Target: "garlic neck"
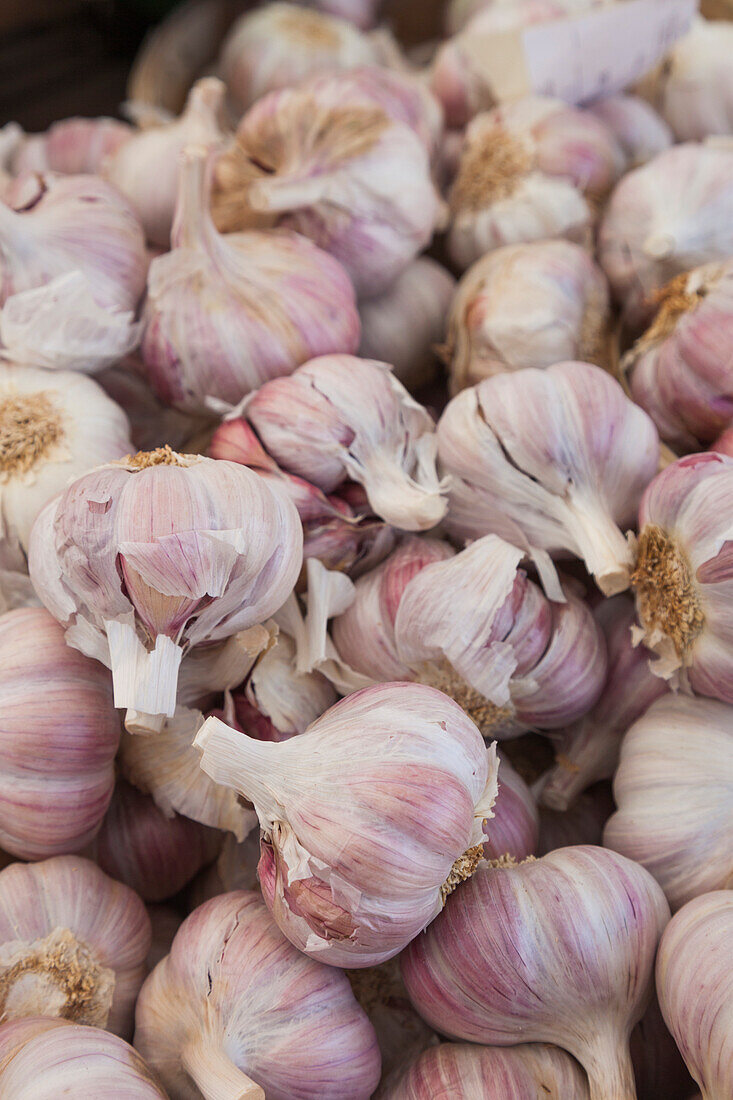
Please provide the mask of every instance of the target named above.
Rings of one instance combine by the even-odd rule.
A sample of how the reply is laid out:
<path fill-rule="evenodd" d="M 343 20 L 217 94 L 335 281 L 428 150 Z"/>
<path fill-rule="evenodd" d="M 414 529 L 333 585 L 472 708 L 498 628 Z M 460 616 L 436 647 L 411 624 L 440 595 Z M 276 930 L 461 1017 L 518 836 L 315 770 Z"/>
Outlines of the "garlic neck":
<path fill-rule="evenodd" d="M 647 632 L 658 629 L 671 639 L 679 659 L 683 661 L 704 626 L 705 619 L 693 578 L 691 566 L 681 547 L 674 542 L 667 533 L 655 525 L 649 524 L 644 527 L 639 537 L 636 565 L 631 578 L 636 594 L 641 620 Z"/>
<path fill-rule="evenodd" d="M 515 192 L 521 181 L 533 168 L 533 156 L 523 143 L 505 131 L 496 131 L 488 133 L 469 147 L 462 159 L 458 175 L 451 191 L 450 204 L 455 213 L 464 210 L 479 210 L 501 200 L 508 198 Z"/>
<path fill-rule="evenodd" d="M 192 464 L 190 460 L 193 456 L 180 455 L 172 450 L 167 444 L 152 451 L 140 451 L 134 454 L 126 456 L 118 462 L 131 472 L 143 470 L 154 466 L 163 465 L 188 466 Z"/>
<path fill-rule="evenodd" d="M 197 1086 L 205 1100 L 265 1100 L 265 1093 L 261 1086 L 253 1081 L 236 1066 L 217 1043 L 210 1037 L 204 1035 L 189 1042 L 181 1051 L 181 1061 L 184 1068 Z"/>
<path fill-rule="evenodd" d="M 694 286 L 689 271 L 675 277 L 654 295 L 654 301 L 657 306 L 657 312 L 653 322 L 640 339 L 634 350 L 641 350 L 664 340 L 673 330 L 682 316 L 697 307 L 706 295 L 707 289 L 702 285 Z"/>
<path fill-rule="evenodd" d="M 612 1030 L 592 1032 L 592 1023 L 588 1020 L 588 1028 L 591 1038 L 582 1050 L 572 1051 L 584 1067 L 588 1076 L 590 1100 L 638 1100 L 634 1074 L 627 1037 Z"/>
<path fill-rule="evenodd" d="M 26 473 L 54 447 L 63 441 L 65 435 L 61 414 L 48 392 L 40 391 L 28 395 L 9 396 L 0 402 L 0 478 Z"/>
<path fill-rule="evenodd" d="M 629 586 L 634 557 L 630 543 L 606 510 L 598 505 L 591 496 L 584 497 L 577 493 L 565 501 L 569 515 L 566 525 L 574 540 L 578 555 L 582 559 L 604 595 L 611 596 L 626 590 Z"/>
<path fill-rule="evenodd" d="M 179 188 L 171 235 L 172 248 L 188 248 L 213 252 L 219 244 L 219 235 L 215 227 L 209 210 L 211 165 L 209 152 L 204 146 L 195 145 L 185 148 L 182 154 L 179 176 Z"/>

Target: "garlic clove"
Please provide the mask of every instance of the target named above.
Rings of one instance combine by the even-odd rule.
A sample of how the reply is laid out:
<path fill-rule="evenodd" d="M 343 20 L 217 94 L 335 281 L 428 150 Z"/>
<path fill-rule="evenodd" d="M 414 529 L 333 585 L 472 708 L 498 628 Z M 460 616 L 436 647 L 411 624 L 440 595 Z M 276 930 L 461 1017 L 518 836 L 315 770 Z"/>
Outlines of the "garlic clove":
<path fill-rule="evenodd" d="M 626 158 L 628 168 L 639 167 L 670 147 L 674 142 L 672 131 L 650 104 L 638 96 L 625 94 L 618 94 L 595 100 L 587 108 L 609 128 L 617 140 Z"/>
<path fill-rule="evenodd" d="M 10 165 L 14 176 L 30 172 L 53 172 L 72 175 L 85 174 L 98 174 L 106 157 L 115 153 L 134 133 L 133 128 L 127 123 L 111 118 L 79 118 L 75 117 L 54 122 L 45 133 L 24 136 L 12 155 Z"/>

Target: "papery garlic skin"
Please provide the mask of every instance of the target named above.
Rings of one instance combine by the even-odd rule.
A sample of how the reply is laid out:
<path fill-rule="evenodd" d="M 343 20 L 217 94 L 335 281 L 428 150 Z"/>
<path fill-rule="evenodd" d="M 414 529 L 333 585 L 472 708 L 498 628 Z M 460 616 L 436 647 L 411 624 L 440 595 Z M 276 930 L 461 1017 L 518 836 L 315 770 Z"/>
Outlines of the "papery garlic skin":
<path fill-rule="evenodd" d="M 100 1029 L 76 1024 L 60 1019 L 36 1017 L 4 1023 L 0 1028 L 0 1089 L 5 1100 L 55 1100 L 64 1095 L 72 1096 L 80 1087 L 96 1100 L 167 1100 L 166 1095 L 152 1078 L 147 1067 L 137 1052 L 120 1038 Z"/>
<path fill-rule="evenodd" d="M 629 169 L 641 166 L 670 147 L 674 142 L 674 137 L 669 127 L 652 106 L 639 96 L 624 94 L 617 94 L 593 101 L 586 107 L 610 129 L 624 153 Z"/>
<path fill-rule="evenodd" d="M 621 530 L 632 525 L 641 495 L 657 470 L 659 446 L 656 430 L 648 416 L 627 398 L 619 384 L 602 369 L 576 361 L 492 377 L 452 398 L 441 417 L 436 431 L 442 472 L 450 476 L 447 528 L 454 538 L 467 541 L 492 532 L 532 555 L 551 597 L 561 598 L 547 553 L 569 552 L 581 558 L 606 596 L 627 588 L 635 555 Z"/>
<path fill-rule="evenodd" d="M 129 124 L 113 118 L 79 118 L 75 117 L 54 122 L 45 133 L 26 135 L 10 159 L 11 170 L 16 176 L 28 172 L 54 172 L 73 175 L 82 174 L 98 174 L 106 157 L 113 154 L 135 133 Z"/>
<path fill-rule="evenodd" d="M 730 945 L 733 934 L 733 892 L 725 890 L 705 894 L 688 903 L 673 918 L 660 942 L 656 971 L 657 992 L 663 1016 L 693 1077 L 701 1089 L 703 1100 L 726 1100 L 733 1089 L 733 978 L 730 965 Z"/>
<path fill-rule="evenodd" d="M 280 374 L 287 374 L 312 356 L 335 351 L 354 351 L 359 340 L 359 323 L 353 289 L 345 272 L 334 259 L 300 235 L 288 231 L 219 235 L 208 213 L 207 153 L 197 148 L 185 152 L 179 175 L 180 190 L 172 236 L 172 251 L 154 260 L 150 267 L 141 350 L 151 385 L 164 402 L 193 413 L 210 413 L 209 398 L 233 405 L 258 385 Z"/>
<path fill-rule="evenodd" d="M 458 1100 L 473 1100 L 480 1095 L 485 1100 L 509 1100 L 513 1097 L 528 1097 L 546 1095 L 547 1100 L 587 1100 L 588 1088 L 582 1071 L 575 1061 L 562 1051 L 548 1044 L 520 1044 L 508 1048 L 479 1046 L 455 1043 L 444 1043 L 423 1053 L 404 1068 L 393 1084 L 388 1084 L 381 1096 L 386 1100 L 438 1100 L 443 1096 Z"/>
<path fill-rule="evenodd" d="M 213 197 L 214 221 L 224 231 L 264 225 L 279 225 L 298 231 L 332 254 L 346 269 L 360 298 L 381 294 L 428 244 L 443 209 L 431 178 L 428 149 L 413 128 L 395 117 L 376 99 L 353 87 L 349 73 L 336 74 L 271 94 L 258 101 L 242 119 L 234 146 L 217 161 L 217 189 Z"/>
<path fill-rule="evenodd" d="M 361 33 L 350 23 L 328 14 L 279 0 L 266 6 L 244 14 L 234 23 L 223 44 L 220 59 L 220 70 L 234 104 L 240 115 L 259 99 L 270 92 L 295 85 L 311 75 L 327 70 L 350 69 L 365 65 L 380 64 L 380 52 L 376 41 Z"/>
<path fill-rule="evenodd" d="M 630 728 L 622 744 L 620 762 L 614 778 L 614 795 L 618 808 L 605 825 L 604 844 L 645 866 L 662 886 L 673 912 L 696 896 L 714 890 L 733 887 L 733 858 L 730 823 L 733 816 L 733 709 L 724 703 L 676 694 L 660 699 Z"/>
<path fill-rule="evenodd" d="M 330 494 L 348 478 L 363 485 L 372 511 L 393 526 L 405 530 L 426 530 L 436 525 L 446 513 L 445 486 L 439 481 L 435 467 L 435 426 L 428 412 L 411 397 L 385 364 L 345 355 L 330 355 L 309 361 L 287 378 L 276 379 L 261 387 L 246 403 L 245 414 L 265 448 L 281 467 Z"/>
<path fill-rule="evenodd" d="M 603 842 L 603 830 L 606 822 L 615 809 L 610 782 L 604 782 L 595 784 L 579 796 L 567 810 L 561 811 L 549 809 L 541 804 L 541 778 L 537 784 L 540 801 L 539 813 L 540 825 L 537 855 L 545 855 L 551 851 L 573 845 L 592 845 L 601 846 Z"/>
<path fill-rule="evenodd" d="M 436 373 L 435 347 L 444 338 L 446 317 L 456 286 L 455 279 L 446 269 L 429 257 L 423 256 L 412 262 L 383 294 L 360 302 L 361 334 L 360 357 L 389 363 L 398 379 L 411 392 L 432 381 Z"/>
<path fill-rule="evenodd" d="M 123 1037 L 131 1035 L 135 1001 L 146 972 L 145 960 L 151 941 L 150 923 L 143 902 L 132 890 L 108 877 L 89 860 L 71 856 L 60 856 L 35 864 L 14 863 L 0 872 L 0 996 L 3 1020 L 39 1015 L 62 1017 L 109 1030 Z"/>
<path fill-rule="evenodd" d="M 733 133 L 733 82 L 730 69 L 730 58 L 733 47 L 733 29 L 726 20 L 710 21 L 701 18 L 695 20 L 689 32 L 675 43 L 652 80 L 651 99 L 674 132 L 677 141 L 701 140 L 713 135 L 728 135 Z"/>
<path fill-rule="evenodd" d="M 642 1015 L 649 1000 L 657 942 L 669 918 L 669 909 L 660 888 L 648 873 L 629 860 L 600 848 L 580 846 L 557 850 L 539 860 L 515 864 L 484 864 L 448 901 L 444 912 L 402 955 L 402 971 L 412 1003 L 429 1023 L 450 1037 L 502 1046 L 515 1044 L 518 1036 L 530 1042 L 553 1042 L 575 1056 L 589 1075 L 591 1100 L 636 1100 L 628 1043 L 632 1027 Z"/>
<path fill-rule="evenodd" d="M 111 680 L 105 668 L 66 645 L 62 628 L 44 608 L 22 608 L 0 616 L 0 727 L 3 733 L 0 749 L 0 843 L 7 852 L 26 860 L 80 851 L 99 829 L 114 789 L 114 760 L 120 737 L 120 720 L 113 706 Z"/>
<path fill-rule="evenodd" d="M 497 373 L 533 367 L 542 368 L 567 360 L 581 360 L 605 366 L 610 322 L 609 290 L 605 277 L 586 250 L 567 240 L 549 240 L 499 247 L 476 261 L 462 277 L 450 309 L 446 343 L 442 351 L 449 368 L 452 394 Z"/>
<path fill-rule="evenodd" d="M 198 81 L 192 88 L 180 117 L 161 125 L 139 131 L 106 160 L 103 167 L 104 175 L 127 197 L 140 218 L 148 242 L 166 249 L 170 247 L 170 237 L 179 186 L 180 154 L 189 145 L 215 146 L 225 140 L 227 133 L 220 119 L 223 113 L 225 86 L 219 79 L 209 77 Z"/>
<path fill-rule="evenodd" d="M 293 1100 L 318 1096 L 326 1100 L 368 1100 L 379 1079 L 380 1059 L 374 1031 L 352 995 L 346 976 L 299 954 L 276 927 L 258 895 L 238 890 L 205 903 L 184 921 L 167 956 L 145 982 L 137 1003 L 135 1045 L 175 1100 L 235 1098 L 261 1100 Z"/>
<path fill-rule="evenodd" d="M 362 29 L 368 29 L 374 25 L 382 0 L 295 0 L 299 5 L 321 11 L 350 22 Z"/>
<path fill-rule="evenodd" d="M 334 966 L 363 967 L 374 965 L 395 955 L 441 910 L 446 892 L 471 870 L 480 854 L 484 819 L 490 816 L 496 793 L 495 750 L 487 750 L 477 729 L 456 704 L 441 693 L 421 684 L 395 683 L 360 690 L 332 707 L 301 735 L 277 745 L 241 737 L 211 717 L 197 735 L 204 770 L 219 782 L 234 787 L 255 805 L 263 832 L 259 875 L 264 897 L 281 929 L 295 945 L 313 957 Z M 402 794 L 407 774 L 413 794 L 408 802 Z M 420 819 L 420 834 L 415 836 L 413 822 Z"/>
<path fill-rule="evenodd" d="M 76 481 L 43 511 L 33 529 L 29 559 L 31 576 L 40 598 L 67 630 L 66 641 L 112 668 L 116 705 L 155 715 L 174 716 L 179 666 L 185 650 L 202 643 L 221 641 L 268 618 L 288 597 L 300 569 L 302 548 L 300 521 L 290 501 L 243 466 L 196 456 L 180 456 L 166 448 L 103 466 Z"/>
<path fill-rule="evenodd" d="M 483 846 L 484 856 L 488 860 L 509 856 L 519 861 L 537 852 L 539 832 L 539 814 L 535 800 L 530 789 L 505 756 L 499 754 L 499 789 L 493 808 L 494 814 L 485 827 L 486 839 Z"/>
<path fill-rule="evenodd" d="M 611 131 L 593 114 L 549 98 L 530 96 L 506 103 L 476 117 L 468 126 L 457 175 L 449 196 L 452 216 L 448 243 L 452 260 L 463 270 L 487 252 L 504 245 L 561 237 L 588 245 L 595 216 L 594 207 L 610 190 L 624 168 L 623 154 Z"/>
<path fill-rule="evenodd" d="M 662 438 L 677 451 L 697 450 L 713 441 L 733 418 L 733 400 L 731 396 L 731 357 L 733 353 L 733 260 L 708 264 L 676 277 L 655 294 L 656 314 L 650 326 L 622 359 L 622 368 L 626 373 L 633 398 L 653 419 Z"/>

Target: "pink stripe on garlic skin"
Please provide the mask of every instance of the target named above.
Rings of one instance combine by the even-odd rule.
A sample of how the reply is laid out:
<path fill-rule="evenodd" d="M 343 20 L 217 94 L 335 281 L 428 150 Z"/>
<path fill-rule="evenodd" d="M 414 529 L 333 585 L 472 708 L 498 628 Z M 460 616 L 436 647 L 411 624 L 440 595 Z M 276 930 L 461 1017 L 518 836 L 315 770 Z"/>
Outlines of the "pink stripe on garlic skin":
<path fill-rule="evenodd" d="M 199 146 L 185 149 L 180 169 L 178 199 L 171 238 L 172 250 L 151 263 L 143 321 L 142 355 L 150 383 L 164 402 L 194 413 L 210 413 L 209 398 L 233 405 L 266 380 L 288 373 L 315 355 L 356 350 L 360 329 L 353 288 L 340 263 L 305 238 L 289 231 L 218 234 L 208 210 L 207 150 Z"/>
<path fill-rule="evenodd" d="M 53 172 L 72 175 L 83 174 L 98 174 L 106 157 L 116 152 L 136 131 L 128 124 L 114 118 L 70 118 L 54 122 L 45 133 L 27 135 L 21 141 L 11 159 L 11 169 L 15 176 L 27 172 Z"/>
<path fill-rule="evenodd" d="M 635 1100 L 636 1095 L 628 1044 L 631 1030 L 646 1008 L 652 988 L 654 960 L 658 939 L 670 916 L 660 887 L 644 869 L 624 858 L 600 848 L 578 846 L 557 850 L 537 861 L 493 866 L 485 863 L 448 901 L 444 912 L 402 954 L 402 968 L 409 995 L 422 1016 L 445 1035 L 474 1042 L 511 1046 L 518 1041 L 551 1042 L 574 1054 L 588 1074 L 591 1100 Z"/>
<path fill-rule="evenodd" d="M 497 791 L 495 749 L 486 747 L 476 727 L 456 703 L 438 691 L 420 684 L 396 683 L 365 688 L 334 705 L 301 735 L 279 744 L 259 742 L 235 733 L 213 717 L 208 719 L 194 741 L 202 751 L 201 767 L 216 781 L 235 788 L 255 805 L 263 832 L 259 877 L 265 899 L 281 929 L 299 949 L 332 966 L 368 967 L 394 956 L 441 911 L 446 890 L 471 871 Z"/>
<path fill-rule="evenodd" d="M 730 965 L 733 936 L 733 893 L 728 890 L 708 893 L 691 901 L 674 916 L 660 942 L 656 971 L 657 992 L 664 1018 L 694 1079 L 701 1088 L 702 1100 L 727 1100 L 733 1093 L 733 972 Z"/>
<path fill-rule="evenodd" d="M 621 746 L 621 757 L 614 779 L 614 795 L 618 808 L 604 827 L 604 844 L 645 866 L 662 887 L 673 911 L 704 892 L 733 887 L 733 847 L 731 843 L 731 823 L 733 819 L 733 708 L 717 701 L 673 694 L 658 700 L 629 730 Z"/>
<path fill-rule="evenodd" d="M 432 417 L 408 393 L 391 372 L 388 365 L 345 355 L 330 355 L 309 361 L 287 378 L 276 379 L 260 388 L 245 404 L 245 414 L 269 455 L 289 473 L 305 479 L 329 494 L 349 479 L 363 485 L 373 513 L 395 527 L 411 531 L 432 529 L 443 517 L 446 509 L 445 486 L 437 477 L 435 462 L 436 441 Z"/>
<path fill-rule="evenodd" d="M 486 837 L 483 845 L 484 857 L 488 860 L 509 856 L 519 861 L 536 853 L 539 833 L 539 816 L 535 800 L 530 789 L 505 756 L 498 754 L 499 770 L 499 789 L 493 808 L 493 817 L 487 821 L 484 830 Z"/>
<path fill-rule="evenodd" d="M 605 595 L 612 595 L 628 587 L 634 554 L 621 529 L 632 526 L 642 493 L 658 467 L 659 444 L 656 430 L 648 416 L 628 399 L 619 384 L 602 369 L 581 362 L 567 362 L 543 370 L 529 369 L 490 378 L 451 399 L 437 426 L 438 450 L 441 472 L 450 476 L 447 529 L 454 538 L 467 541 L 492 532 L 520 547 L 536 561 L 549 595 L 556 599 L 562 596 L 548 554 L 571 554 L 581 558 Z"/>
<path fill-rule="evenodd" d="M 179 1099 L 200 1096 L 212 1100 L 320 1100 L 368 1100 L 380 1079 L 380 1057 L 374 1030 L 353 995 L 345 975 L 305 957 L 291 946 L 275 925 L 258 895 L 238 890 L 216 898 L 199 907 L 181 925 L 170 952 L 147 979 L 137 1002 L 135 1045 L 170 1094 Z"/>

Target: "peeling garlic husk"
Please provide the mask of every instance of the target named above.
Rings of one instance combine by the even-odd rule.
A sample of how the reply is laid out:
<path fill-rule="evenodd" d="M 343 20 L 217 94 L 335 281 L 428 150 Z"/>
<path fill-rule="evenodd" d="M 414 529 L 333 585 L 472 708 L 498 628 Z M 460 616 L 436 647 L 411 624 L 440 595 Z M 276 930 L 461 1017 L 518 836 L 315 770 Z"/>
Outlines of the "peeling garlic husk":
<path fill-rule="evenodd" d="M 322 1100 L 368 1100 L 379 1079 L 380 1059 L 374 1030 L 354 998 L 345 975 L 298 953 L 276 927 L 258 895 L 240 890 L 206 902 L 184 921 L 174 940 L 170 954 L 157 966 L 144 985 L 137 1003 L 135 1045 L 171 1095 L 179 1100 L 259 1100 L 314 1095 L 312 1082 Z"/>
<path fill-rule="evenodd" d="M 18 175 L 29 172 L 53 172 L 72 175 L 83 174 L 98 174 L 106 157 L 114 153 L 134 134 L 134 130 L 129 124 L 113 118 L 81 118 L 75 117 L 54 122 L 45 133 L 23 135 L 10 159 L 10 167 L 13 174 Z"/>
<path fill-rule="evenodd" d="M 62 628 L 44 608 L 22 608 L 0 616 L 0 727 L 3 733 L 0 755 L 0 842 L 5 850 L 22 859 L 39 859 L 81 850 L 100 828 L 114 788 L 114 760 L 120 738 L 120 719 L 113 707 L 111 678 L 105 668 L 66 645 Z"/>
<path fill-rule="evenodd" d="M 143 902 L 132 890 L 110 878 L 89 860 L 71 856 L 58 856 L 36 864 L 13 863 L 0 872 L 0 1007 L 3 1021 L 38 1015 L 67 1018 L 75 1022 L 104 1028 L 124 1038 L 131 1034 L 135 1001 L 146 972 L 145 962 L 151 939 L 150 923 Z"/>
<path fill-rule="evenodd" d="M 566 811 L 550 810 L 541 804 L 541 779 L 531 788 L 536 791 L 540 801 L 539 812 L 540 827 L 537 854 L 544 855 L 554 850 L 575 845 L 588 845 L 601 846 L 603 842 L 603 828 L 615 808 L 610 782 L 597 783 L 580 795 Z"/>
<path fill-rule="evenodd" d="M 441 472 L 450 476 L 447 530 L 456 540 L 471 540 L 492 532 L 523 550 L 534 560 L 550 599 L 564 599 L 549 554 L 572 554 L 582 559 L 605 595 L 612 595 L 628 587 L 634 556 L 633 547 L 621 531 L 633 524 L 641 495 L 657 470 L 659 449 L 658 435 L 650 418 L 627 398 L 618 382 L 601 369 L 578 361 L 494 376 L 459 394 L 447 405 L 436 430 Z"/>
<path fill-rule="evenodd" d="M 692 1076 L 701 1088 L 702 1100 L 726 1100 L 733 1090 L 733 975 L 730 964 L 730 945 L 733 934 L 733 892 L 725 890 L 705 894 L 688 903 L 674 916 L 660 942 L 656 971 L 657 990 L 662 1013 Z"/>
<path fill-rule="evenodd" d="M 285 935 L 306 954 L 335 966 L 369 967 L 394 956 L 439 912 L 448 893 L 471 873 L 482 853 L 483 821 L 490 817 L 497 790 L 495 748 L 487 749 L 476 727 L 456 704 L 440 692 L 419 684 L 397 683 L 365 688 L 330 708 L 301 735 L 276 745 L 242 737 L 214 718 L 209 718 L 197 736 L 202 768 L 218 782 L 234 787 L 254 804 L 263 833 L 259 875 L 264 898 Z M 414 798 L 407 802 L 399 795 L 407 773 Z M 415 835 L 411 822 L 421 820 L 420 836 Z"/>
<path fill-rule="evenodd" d="M 675 277 L 654 295 L 655 315 L 650 326 L 625 355 L 622 362 L 633 398 L 653 419 L 663 440 L 677 451 L 699 450 L 716 439 L 733 418 L 731 363 L 733 356 L 733 260 L 709 264 Z"/>
<path fill-rule="evenodd" d="M 169 122 L 147 128 L 136 133 L 103 163 L 103 173 L 128 199 L 138 214 L 149 242 L 166 249 L 170 247 L 173 219 L 179 187 L 180 155 L 189 144 L 215 148 L 227 138 L 227 131 L 222 121 L 225 92 L 225 85 L 217 78 L 207 77 L 193 85 L 181 115 Z"/>
<path fill-rule="evenodd" d="M 550 240 L 504 246 L 489 253 L 474 263 L 461 279 L 450 309 L 446 343 L 442 351 L 450 372 L 451 393 L 455 393 L 497 373 L 530 367 L 541 368 L 567 360 L 581 360 L 603 366 L 607 365 L 610 318 L 609 290 L 605 277 L 586 250 L 567 240 Z"/>
<path fill-rule="evenodd" d="M 624 94 L 618 94 L 596 100 L 587 105 L 587 109 L 602 121 L 614 135 L 624 154 L 628 169 L 639 167 L 670 147 L 675 139 L 669 127 L 652 106 L 639 96 Z"/>
<path fill-rule="evenodd" d="M 424 1018 L 444 1034 L 468 1041 L 511 1046 L 520 1038 L 533 1042 L 553 1042 L 576 1057 L 588 1074 L 591 1100 L 636 1100 L 628 1040 L 634 1024 L 641 1018 L 651 996 L 656 945 L 670 915 L 662 890 L 646 871 L 629 860 L 600 848 L 581 846 L 557 850 L 537 861 L 484 863 L 448 902 L 443 913 L 402 954 L 402 972 L 412 1002 Z"/>
<path fill-rule="evenodd" d="M 0 1028 L 0 1089 L 4 1100 L 57 1100 L 61 1096 L 72 1096 L 80 1087 L 95 1100 L 167 1100 L 166 1094 L 152 1078 L 149 1070 L 138 1053 L 120 1038 L 99 1028 L 75 1024 L 65 1020 L 36 1017 L 4 1023 Z"/>
<path fill-rule="evenodd" d="M 448 240 L 450 256 L 463 270 L 487 252 L 504 245 L 561 237 L 589 245 L 597 206 L 609 192 L 624 168 L 624 155 L 609 128 L 593 114 L 550 98 L 530 96 L 508 103 L 477 116 L 467 128 L 458 171 L 449 196 L 452 217 Z"/>
<path fill-rule="evenodd" d="M 645 866 L 663 888 L 673 912 L 702 893 L 733 887 L 733 852 L 731 848 L 730 822 L 733 818 L 733 708 L 714 700 L 671 695 L 657 701 L 629 730 L 622 744 L 620 762 L 614 778 L 614 796 L 618 808 L 604 827 L 604 844 Z"/>

